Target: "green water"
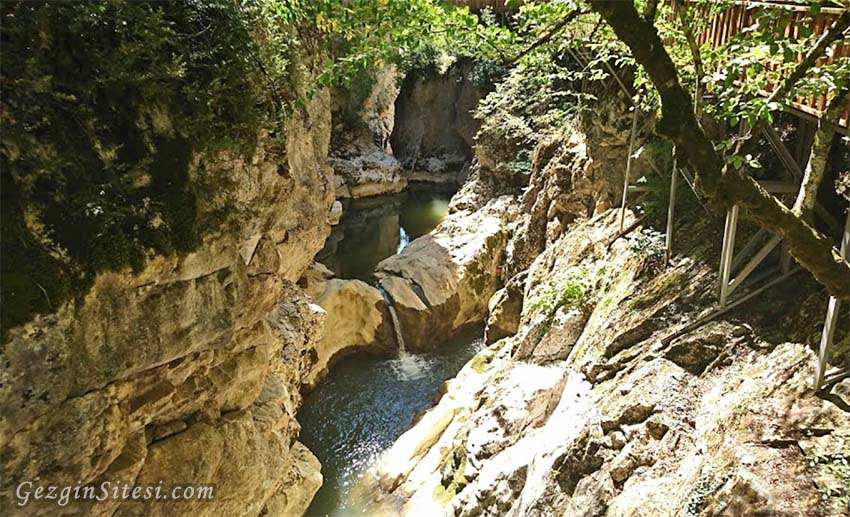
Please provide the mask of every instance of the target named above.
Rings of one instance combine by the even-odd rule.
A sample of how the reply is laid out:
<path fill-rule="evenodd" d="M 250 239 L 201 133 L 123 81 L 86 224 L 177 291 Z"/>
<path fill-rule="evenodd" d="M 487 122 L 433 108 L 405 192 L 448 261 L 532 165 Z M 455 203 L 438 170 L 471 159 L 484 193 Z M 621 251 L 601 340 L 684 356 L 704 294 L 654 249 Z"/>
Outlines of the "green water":
<path fill-rule="evenodd" d="M 326 381 L 305 397 L 298 419 L 302 426 L 300 439 L 321 460 L 324 482 L 307 513 L 311 516 L 333 515 L 340 516 L 370 514 L 370 508 L 364 508 L 362 497 L 356 504 L 348 500 L 349 492 L 368 467 L 410 426 L 415 413 L 431 406 L 440 385 L 455 374 L 482 346 L 481 328 L 462 333 L 433 353 L 407 354 L 392 358 L 360 354 L 345 358 L 333 367 Z M 350 201 L 344 205 L 343 217 L 317 259 L 343 278 L 358 278 L 372 283 L 372 271 L 379 261 L 401 251 L 408 242 L 431 231 L 445 217 L 452 192 L 444 190 L 420 189 L 397 195 Z"/>
<path fill-rule="evenodd" d="M 356 278 L 371 282 L 373 269 L 382 260 L 398 252 L 410 241 L 431 231 L 446 215 L 452 191 L 432 188 L 419 188 L 395 195 L 381 196 L 348 201 L 344 204 L 343 215 L 339 225 L 335 227 L 324 248 L 317 256 L 317 260 L 329 268 L 340 278 Z"/>
<path fill-rule="evenodd" d="M 441 383 L 450 378 L 482 347 L 482 330 L 478 328 L 463 332 L 436 352 L 404 356 L 400 358 L 383 358 L 362 354 L 348 357 L 333 367 L 327 381 L 306 396 L 297 418 L 302 426 L 300 440 L 321 460 L 324 483 L 306 513 L 310 516 L 334 516 L 369 515 L 369 508 L 356 507 L 346 499 L 351 488 L 372 462 L 409 428 L 417 411 L 430 407 Z"/>

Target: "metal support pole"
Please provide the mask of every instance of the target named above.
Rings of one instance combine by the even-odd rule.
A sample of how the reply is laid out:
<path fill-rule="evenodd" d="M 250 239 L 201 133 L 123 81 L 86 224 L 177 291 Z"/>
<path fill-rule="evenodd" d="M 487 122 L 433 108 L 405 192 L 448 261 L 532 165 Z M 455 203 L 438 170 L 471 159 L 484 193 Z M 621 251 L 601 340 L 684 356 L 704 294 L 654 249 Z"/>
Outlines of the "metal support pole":
<path fill-rule="evenodd" d="M 839 305 L 838 299 L 834 296 L 830 296 L 823 330 L 819 349 L 815 380 L 814 386 L 816 391 L 820 389 L 823 383 L 824 379 L 828 350 L 833 340 L 836 326 L 838 321 Z M 840 247 L 841 256 L 846 259 L 847 257 L 847 248 L 850 247 L 850 213 L 848 213 Z"/>
<path fill-rule="evenodd" d="M 733 205 L 732 209 L 727 212 L 726 222 L 724 232 L 724 238 L 721 256 L 719 296 L 721 308 L 726 305 L 728 294 L 728 288 L 731 275 L 731 265 L 734 252 L 735 235 L 737 228 L 737 223 L 739 211 L 738 205 Z"/>
<path fill-rule="evenodd" d="M 672 255 L 672 240 L 674 225 L 674 218 L 677 188 L 677 181 L 678 177 L 676 148 L 674 144 L 672 148 L 672 168 L 667 219 L 666 236 L 665 246 L 666 250 L 665 255 L 665 267 L 668 266 Z"/>
<path fill-rule="evenodd" d="M 783 273 L 789 272 L 793 259 L 789 252 L 787 245 L 783 244 L 780 250 L 780 266 Z"/>
<path fill-rule="evenodd" d="M 620 221 L 620 226 L 619 230 L 622 232 L 624 225 L 625 212 L 627 200 L 627 195 L 632 161 L 633 149 L 635 139 L 637 118 L 637 107 L 634 107 L 630 137 L 629 141 L 627 163 L 625 174 L 622 198 Z"/>
<path fill-rule="evenodd" d="M 750 254 L 757 250 L 759 244 L 764 236 L 769 234 L 765 228 L 759 228 L 753 236 L 733 258 L 732 265 L 731 267 L 733 271 L 738 269 L 741 264 L 750 256 Z"/>
<path fill-rule="evenodd" d="M 727 295 L 731 295 L 734 290 L 741 285 L 752 272 L 779 243 L 783 239 L 779 236 L 773 236 L 752 258 L 739 273 L 727 286 Z"/>

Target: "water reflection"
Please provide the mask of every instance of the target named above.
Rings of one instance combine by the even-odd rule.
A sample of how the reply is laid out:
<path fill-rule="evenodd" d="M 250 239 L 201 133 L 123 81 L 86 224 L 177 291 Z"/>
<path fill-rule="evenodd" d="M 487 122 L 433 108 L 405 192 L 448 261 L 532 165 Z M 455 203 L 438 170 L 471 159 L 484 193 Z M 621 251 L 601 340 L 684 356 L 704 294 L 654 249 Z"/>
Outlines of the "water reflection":
<path fill-rule="evenodd" d="M 325 265 L 341 278 L 356 278 L 371 282 L 373 269 L 381 260 L 399 252 L 412 240 L 429 232 L 445 217 L 452 192 L 444 189 L 421 188 L 400 194 L 346 201 L 340 223 L 335 227 L 324 248 L 317 256 L 317 260 Z"/>

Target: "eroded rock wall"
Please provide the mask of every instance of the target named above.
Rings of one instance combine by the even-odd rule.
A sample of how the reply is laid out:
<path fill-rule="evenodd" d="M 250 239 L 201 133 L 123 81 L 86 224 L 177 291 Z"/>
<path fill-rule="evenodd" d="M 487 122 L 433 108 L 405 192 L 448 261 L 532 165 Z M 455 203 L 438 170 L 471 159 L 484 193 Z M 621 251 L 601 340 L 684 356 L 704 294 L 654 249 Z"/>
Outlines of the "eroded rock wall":
<path fill-rule="evenodd" d="M 396 104 L 396 120 L 391 142 L 396 156 L 402 165 L 403 173 L 408 180 L 433 183 L 461 183 L 465 180 L 473 153 L 474 139 L 480 124 L 473 117 L 473 112 L 484 92 L 472 80 L 472 63 L 461 62 L 453 65 L 442 75 L 435 70 L 412 70 L 405 79 Z"/>
<path fill-rule="evenodd" d="M 399 91 L 397 84 L 399 73 L 395 64 L 374 67 L 361 72 L 349 88 L 335 90 L 334 95 L 331 161 L 335 174 L 335 195 L 340 198 L 359 198 L 401 192 L 407 185 L 407 180 L 402 173 L 401 164 L 396 158 L 390 141 L 395 122 L 395 104 Z"/>
<path fill-rule="evenodd" d="M 620 232 L 619 210 L 609 208 L 617 201 L 625 160 L 627 117 L 618 117 L 608 127 L 587 126 L 584 132 L 559 136 L 538 146 L 529 186 L 510 225 L 502 264 L 503 287 L 489 300 L 487 333 L 489 345 L 441 388 L 439 401 L 385 454 L 364 483 L 385 504 L 405 515 L 617 515 L 840 515 L 846 511 L 850 425 L 847 414 L 850 385 L 845 379 L 828 398 L 816 395 L 811 388 L 816 361 L 813 348 L 818 339 L 827 297 L 813 280 L 800 277 L 761 294 L 743 306 L 693 330 L 684 327 L 714 306 L 720 235 L 717 223 L 705 215 L 692 197 L 677 222 L 674 260 L 665 267 L 663 239 L 651 226 L 651 215 L 640 225 L 631 210 L 626 212 L 625 235 Z M 485 213 L 493 190 L 470 187 L 454 204 Z M 489 185 L 497 189 L 515 182 L 482 156 Z M 593 140 L 608 142 L 600 148 L 590 149 Z"/>
<path fill-rule="evenodd" d="M 811 387 L 816 360 L 809 341 L 809 328 L 816 327 L 825 303 L 821 291 L 790 288 L 751 303 L 744 312 L 727 315 L 669 341 L 663 340 L 697 317 L 714 299 L 712 264 L 683 256 L 667 269 L 659 268 L 658 249 L 647 254 L 639 244 L 640 235 L 618 239 L 618 213 L 612 209 L 574 227 L 538 256 L 526 274 L 518 332 L 476 355 L 444 389 L 440 402 L 396 442 L 375 471 L 374 484 L 403 503 L 402 514 L 465 515 L 840 515 L 844 510 L 847 473 L 842 466 L 850 434 L 845 402 L 850 395 L 847 381 L 836 387 L 834 398 L 817 397 Z M 577 281 L 587 282 L 589 296 L 576 306 L 550 298 L 573 288 Z M 697 256 L 709 256 L 709 242 L 690 250 Z M 704 226 L 689 226 L 693 233 L 709 231 Z"/>
<path fill-rule="evenodd" d="M 330 130 L 330 98 L 325 91 L 287 121 L 285 130 L 273 137 L 265 133 L 249 161 L 229 152 L 195 155 L 190 166 L 190 184 L 197 199 L 199 227 L 217 229 L 204 235 L 196 251 L 184 256 L 150 256 L 141 270 L 101 273 L 85 295 L 10 331 L 0 358 L 1 506 L 7 511 L 38 515 L 80 514 L 211 515 L 290 515 L 302 512 L 322 482 L 317 460 L 296 440 L 299 428 L 294 416 L 300 403 L 300 386 L 313 370 L 325 315 L 295 284 L 330 232 L 329 213 L 334 197 L 331 171 L 326 162 Z M 23 510 L 15 506 L 14 491 L 23 480 L 42 485 L 99 484 L 104 481 L 153 486 L 214 485 L 213 501 L 130 502 L 117 499 L 58 507 L 54 501 L 31 501 Z"/>

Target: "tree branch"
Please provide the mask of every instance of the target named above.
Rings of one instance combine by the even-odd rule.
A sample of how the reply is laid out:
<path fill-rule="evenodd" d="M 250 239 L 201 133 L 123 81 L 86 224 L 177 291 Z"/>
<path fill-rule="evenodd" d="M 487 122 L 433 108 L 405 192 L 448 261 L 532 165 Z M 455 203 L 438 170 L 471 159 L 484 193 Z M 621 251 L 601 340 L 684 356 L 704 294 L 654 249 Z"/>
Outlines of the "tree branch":
<path fill-rule="evenodd" d="M 653 24 L 646 22 L 637 12 L 632 1 L 604 0 L 588 0 L 592 7 L 603 16 L 619 38 L 629 47 L 635 59 L 646 71 L 660 96 L 662 104 L 662 117 L 658 125 L 659 131 L 672 141 L 697 174 L 698 187 L 707 198 L 728 208 L 736 204 L 748 210 L 751 217 L 762 226 L 785 239 L 791 254 L 823 285 L 837 298 L 850 300 L 850 265 L 842 258 L 829 239 L 818 232 L 762 188 L 750 177 L 724 166 L 724 162 L 703 130 L 693 113 L 693 101 L 680 82 L 678 73 Z"/>
<path fill-rule="evenodd" d="M 693 61 L 695 73 L 695 85 L 694 100 L 695 104 L 694 111 L 699 119 L 701 111 L 701 82 L 704 76 L 704 72 L 703 65 L 698 45 L 696 40 L 688 13 L 686 5 L 679 0 L 673 0 L 673 8 L 682 27 Z"/>
<path fill-rule="evenodd" d="M 646 21 L 653 24 L 656 16 L 658 0 L 647 0 L 644 7 L 644 11 L 643 16 Z"/>
<path fill-rule="evenodd" d="M 797 197 L 792 210 L 795 214 L 801 217 L 809 223 L 813 223 L 813 213 L 816 202 L 817 194 L 825 172 L 830 148 L 842 114 L 850 101 L 850 90 L 845 89 L 838 92 L 820 118 L 818 127 L 814 136 L 809 158 L 805 168 L 800 190 Z"/>
<path fill-rule="evenodd" d="M 524 49 L 518 54 L 503 63 L 503 66 L 510 66 L 516 63 L 523 57 L 535 50 L 541 46 L 547 43 L 567 25 L 578 17 L 588 13 L 587 11 L 581 11 L 577 10 L 572 12 L 551 26 L 544 34 L 534 41 L 531 45 Z"/>
<path fill-rule="evenodd" d="M 793 88 L 798 81 L 803 78 L 811 67 L 815 65 L 817 61 L 833 43 L 844 37 L 845 33 L 850 25 L 850 9 L 845 9 L 841 15 L 835 20 L 830 28 L 825 32 L 821 36 L 813 47 L 807 52 L 802 61 L 800 61 L 792 72 L 778 88 L 772 92 L 768 98 L 768 103 L 781 101 Z"/>

